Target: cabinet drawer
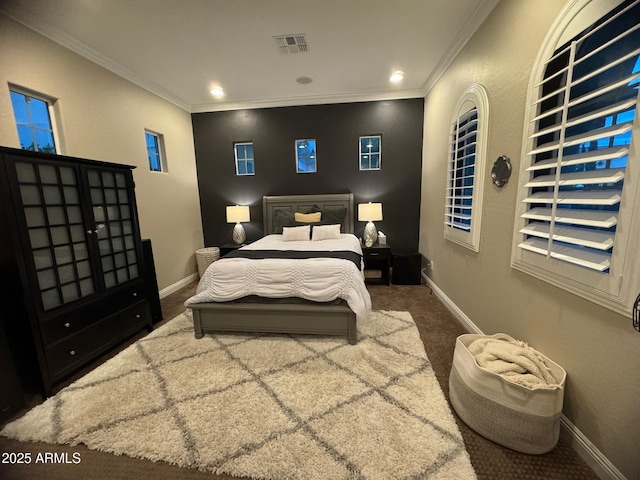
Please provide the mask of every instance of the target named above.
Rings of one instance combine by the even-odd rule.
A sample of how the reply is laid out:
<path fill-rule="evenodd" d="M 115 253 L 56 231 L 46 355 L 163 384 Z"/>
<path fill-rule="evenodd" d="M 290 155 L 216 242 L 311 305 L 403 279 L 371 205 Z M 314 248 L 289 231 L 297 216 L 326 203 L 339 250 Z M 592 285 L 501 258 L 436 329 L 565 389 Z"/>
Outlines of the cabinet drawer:
<path fill-rule="evenodd" d="M 140 282 L 136 282 L 132 285 L 114 292 L 107 292 L 104 297 L 104 301 L 113 307 L 112 313 L 115 313 L 115 310 L 121 310 L 145 299 L 145 288 L 144 284 L 141 280 Z"/>
<path fill-rule="evenodd" d="M 379 254 L 381 255 L 368 257 L 364 258 L 365 268 L 370 268 L 373 264 L 379 268 L 382 266 L 389 268 L 390 264 L 390 258 L 383 254 Z"/>
<path fill-rule="evenodd" d="M 88 316 L 90 317 L 81 319 L 76 317 L 72 318 L 61 317 L 45 322 L 42 326 L 43 342 L 45 346 L 47 346 L 68 337 L 93 324 L 99 321 L 101 317 L 97 316 Z"/>
<path fill-rule="evenodd" d="M 151 324 L 150 319 L 150 310 L 147 302 L 143 301 L 117 314 L 118 319 L 123 337 L 126 337 Z"/>
<path fill-rule="evenodd" d="M 368 250 L 364 250 L 363 255 L 364 259 L 387 259 L 391 256 L 390 255 L 388 250 L 377 250 L 372 251 Z"/>
<path fill-rule="evenodd" d="M 105 299 L 93 302 L 72 312 L 64 313 L 51 317 L 41 323 L 42 340 L 45 346 L 51 345 L 74 334 L 108 316 L 114 315 L 134 304 L 144 303 L 145 295 L 143 284 L 138 283 L 105 295 Z"/>
<path fill-rule="evenodd" d="M 55 378 L 60 378 L 74 369 L 96 357 L 100 354 L 150 323 L 150 316 L 147 302 L 143 301 L 135 304 L 128 308 L 101 320 L 50 346 L 46 350 L 51 376 Z"/>
<path fill-rule="evenodd" d="M 387 246 L 375 246 L 368 248 L 363 248 L 363 253 L 365 269 L 364 274 L 366 283 L 375 283 L 387 285 L 389 284 L 389 272 L 391 264 L 391 249 Z"/>
<path fill-rule="evenodd" d="M 142 279 L 133 281 L 126 285 L 114 288 L 104 293 L 100 297 L 86 300 L 54 310 L 39 320 L 43 327 L 43 335 L 48 338 L 47 335 L 54 335 L 50 340 L 45 339 L 45 343 L 50 343 L 61 338 L 55 336 L 55 332 L 62 328 L 83 328 L 95 322 L 93 320 L 107 317 L 145 299 L 145 289 Z M 70 323 L 70 327 L 64 327 L 65 323 Z M 67 335 L 74 331 L 67 331 Z"/>
<path fill-rule="evenodd" d="M 58 379 L 110 347 L 118 343 L 121 338 L 119 324 L 112 317 L 108 317 L 45 349 L 51 378 Z"/>

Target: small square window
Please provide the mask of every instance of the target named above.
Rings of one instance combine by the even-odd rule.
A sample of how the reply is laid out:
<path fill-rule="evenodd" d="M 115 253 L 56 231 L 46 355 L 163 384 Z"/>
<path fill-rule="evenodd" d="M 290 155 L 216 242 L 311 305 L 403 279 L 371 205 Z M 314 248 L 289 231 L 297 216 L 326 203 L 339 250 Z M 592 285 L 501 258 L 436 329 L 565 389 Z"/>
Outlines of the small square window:
<path fill-rule="evenodd" d="M 18 91 L 10 90 L 10 94 L 20 143 L 22 149 L 50 153 L 57 153 L 52 122 L 50 114 L 50 105 L 47 100 L 24 93 Z"/>
<path fill-rule="evenodd" d="M 381 136 L 366 136 L 359 138 L 359 166 L 360 170 L 381 170 Z"/>
<path fill-rule="evenodd" d="M 297 173 L 315 173 L 317 170 L 316 145 L 316 140 L 314 139 L 295 140 L 296 158 L 296 168 Z"/>
<path fill-rule="evenodd" d="M 145 137 L 148 160 L 150 170 L 156 172 L 167 172 L 167 166 L 164 151 L 164 140 L 162 135 L 160 134 L 149 131 L 145 131 Z"/>
<path fill-rule="evenodd" d="M 234 143 L 236 170 L 236 175 L 255 175 L 254 153 L 253 148 L 253 142 L 247 142 L 243 143 Z"/>

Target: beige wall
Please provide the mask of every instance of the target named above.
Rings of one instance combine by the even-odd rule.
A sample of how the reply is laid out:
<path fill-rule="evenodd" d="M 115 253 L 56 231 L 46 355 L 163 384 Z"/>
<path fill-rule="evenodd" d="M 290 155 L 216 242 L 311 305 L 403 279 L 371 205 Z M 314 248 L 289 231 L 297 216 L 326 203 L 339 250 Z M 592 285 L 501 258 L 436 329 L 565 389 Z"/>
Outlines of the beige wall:
<path fill-rule="evenodd" d="M 166 289 L 197 272 L 194 253 L 203 243 L 191 119 L 189 113 L 24 27 L 0 14 L 0 145 L 20 148 L 7 84 L 11 83 L 57 99 L 56 108 L 63 154 L 137 166 L 134 176 L 142 237 L 152 239 L 159 289 Z M 144 137 L 145 128 L 164 134 L 169 173 L 149 172 Z"/>
<path fill-rule="evenodd" d="M 545 35 L 563 6 L 560 0 L 502 0 L 425 98 L 425 114 L 420 241 L 420 252 L 435 263 L 430 277 L 451 301 L 485 333 L 505 332 L 526 341 L 562 366 L 568 373 L 564 414 L 627 478 L 640 478 L 640 464 L 637 454 L 640 443 L 640 335 L 631 327 L 631 320 L 510 268 L 510 260 L 527 88 L 534 61 Z M 444 197 L 446 181 L 448 123 L 458 100 L 466 88 L 475 81 L 484 85 L 490 98 L 490 122 L 480 252 L 475 253 L 443 239 Z M 500 190 L 491 183 L 490 171 L 496 158 L 504 154 L 511 158 L 514 169 L 510 182 Z"/>

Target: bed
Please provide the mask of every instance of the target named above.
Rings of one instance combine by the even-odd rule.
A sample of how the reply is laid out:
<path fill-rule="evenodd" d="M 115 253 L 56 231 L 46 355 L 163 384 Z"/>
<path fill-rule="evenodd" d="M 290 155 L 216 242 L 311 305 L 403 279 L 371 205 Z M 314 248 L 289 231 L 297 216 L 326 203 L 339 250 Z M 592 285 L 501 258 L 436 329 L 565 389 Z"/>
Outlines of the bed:
<path fill-rule="evenodd" d="M 371 307 L 371 301 L 364 283 L 361 246 L 354 234 L 354 209 L 353 194 L 328 194 L 324 195 L 263 196 L 264 237 L 211 264 L 203 276 L 194 295 L 184 304 L 193 311 L 195 338 L 202 338 L 205 334 L 223 331 L 269 333 L 334 335 L 345 336 L 350 345 L 357 342 L 356 323 L 365 319 Z M 282 219 L 292 217 L 296 212 L 304 213 L 321 211 L 322 223 L 340 223 L 340 238 L 332 238 L 319 241 L 284 241 L 283 226 L 293 226 Z M 293 256 L 297 258 L 281 258 L 281 254 L 285 256 Z"/>

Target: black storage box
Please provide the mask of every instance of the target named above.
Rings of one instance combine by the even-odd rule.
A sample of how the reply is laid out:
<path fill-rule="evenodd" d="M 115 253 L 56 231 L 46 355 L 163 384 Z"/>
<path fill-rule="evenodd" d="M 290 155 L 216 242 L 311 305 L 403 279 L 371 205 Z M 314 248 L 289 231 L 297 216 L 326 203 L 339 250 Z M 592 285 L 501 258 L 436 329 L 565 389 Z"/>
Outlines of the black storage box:
<path fill-rule="evenodd" d="M 158 287 L 154 260 L 153 255 L 152 244 L 150 239 L 142 239 L 143 255 L 143 274 L 145 282 L 145 286 L 146 296 L 149 302 L 153 323 L 159 322 L 163 317 Z"/>
<path fill-rule="evenodd" d="M 419 252 L 403 250 L 393 251 L 392 270 L 392 283 L 398 285 L 417 285 L 421 284 L 421 255 Z"/>

